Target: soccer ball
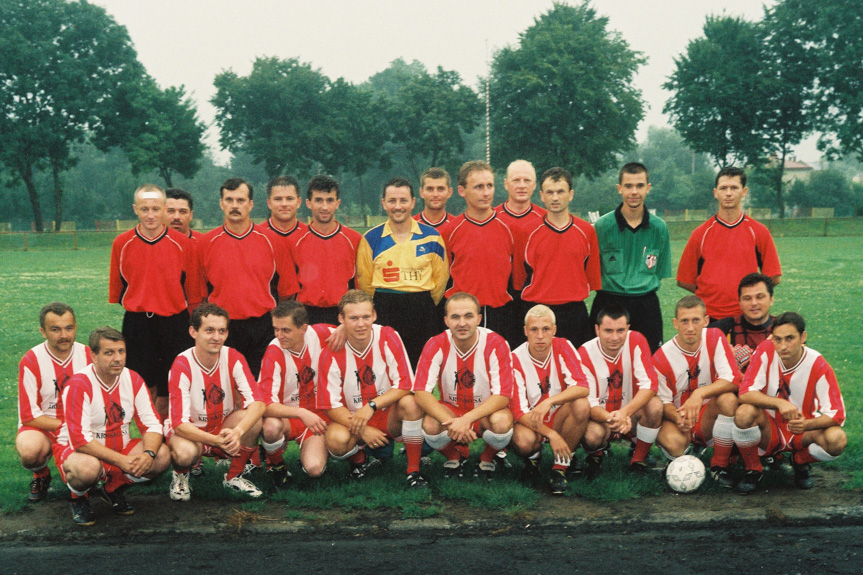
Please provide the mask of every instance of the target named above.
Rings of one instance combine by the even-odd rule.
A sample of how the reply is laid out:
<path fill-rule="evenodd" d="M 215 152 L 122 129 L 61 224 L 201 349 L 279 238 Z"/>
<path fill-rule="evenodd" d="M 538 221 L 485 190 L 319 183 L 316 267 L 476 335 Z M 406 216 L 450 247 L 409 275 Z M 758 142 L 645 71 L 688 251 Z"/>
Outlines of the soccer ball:
<path fill-rule="evenodd" d="M 700 459 L 692 455 L 683 455 L 670 462 L 666 469 L 666 479 L 669 486 L 675 491 L 681 493 L 689 493 L 695 491 L 701 486 L 705 479 L 706 471 L 704 464 Z"/>

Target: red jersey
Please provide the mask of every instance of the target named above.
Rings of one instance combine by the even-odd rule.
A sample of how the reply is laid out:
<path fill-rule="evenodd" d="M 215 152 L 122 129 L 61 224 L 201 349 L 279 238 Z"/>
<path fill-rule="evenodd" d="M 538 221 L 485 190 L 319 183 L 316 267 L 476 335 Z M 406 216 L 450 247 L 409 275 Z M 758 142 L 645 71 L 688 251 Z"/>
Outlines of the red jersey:
<path fill-rule="evenodd" d="M 221 430 L 225 418 L 235 411 L 246 408 L 255 401 L 270 403 L 261 392 L 251 373 L 244 357 L 235 349 L 223 346 L 218 360 L 212 369 L 207 369 L 198 361 L 194 346 L 177 356 L 171 368 L 169 376 L 169 417 L 172 428 L 176 430 L 182 423 L 190 423 L 208 433 L 215 434 Z"/>
<path fill-rule="evenodd" d="M 208 300 L 226 309 L 232 320 L 245 319 L 262 316 L 272 310 L 280 299 L 284 299 L 298 291 L 296 273 L 289 250 L 252 224 L 243 235 L 236 236 L 223 226 L 210 231 L 199 242 L 200 259 L 209 292 Z"/>
<path fill-rule="evenodd" d="M 327 348 L 323 349 L 319 365 L 318 382 L 317 407 L 324 410 L 346 407 L 351 413 L 355 412 L 365 404 L 393 388 L 411 391 L 413 375 L 408 357 L 400 337 L 396 331 L 390 327 L 373 324 L 371 340 L 365 350 L 355 350 L 348 342 L 340 352 L 334 352 Z"/>
<path fill-rule="evenodd" d="M 740 396 L 750 391 L 759 391 L 770 397 L 780 397 L 789 401 L 798 408 L 806 420 L 823 415 L 830 417 L 839 425 L 843 425 L 845 420 L 845 411 L 844 402 L 833 370 L 820 353 L 808 347 L 804 347 L 802 357 L 795 366 L 786 369 L 778 355 L 771 340 L 765 340 L 755 351 L 740 388 Z M 781 414 L 769 410 L 777 420 L 783 421 Z"/>
<path fill-rule="evenodd" d="M 631 330 L 627 333 L 626 342 L 615 357 L 608 356 L 602 349 L 598 337 L 585 343 L 579 350 L 583 371 L 586 377 L 590 391 L 588 397 L 591 407 L 600 406 L 610 412 L 616 411 L 630 402 L 637 392 L 643 389 L 657 391 L 658 385 L 656 373 L 651 360 L 650 348 L 644 336 L 637 332 Z"/>
<path fill-rule="evenodd" d="M 177 231 L 166 227 L 162 234 L 153 239 L 145 238 L 136 227 L 117 236 L 112 245 L 109 276 L 109 303 L 121 303 L 126 311 L 151 313 L 161 316 L 171 316 L 196 306 L 205 296 L 203 281 L 197 259 L 195 242 Z"/>
<path fill-rule="evenodd" d="M 64 421 L 59 434 L 58 443 L 76 450 L 92 441 L 96 441 L 117 452 L 123 452 L 132 439 L 130 432 L 130 423 L 134 419 L 141 434 L 150 433 L 162 434 L 162 424 L 156 413 L 144 380 L 137 373 L 126 368 L 114 381 L 108 384 L 101 381 L 91 363 L 70 379 L 63 393 Z"/>
<path fill-rule="evenodd" d="M 19 364 L 18 387 L 18 428 L 40 416 L 62 419 L 62 393 L 69 379 L 76 373 L 91 363 L 91 352 L 89 347 L 77 342 L 74 343 L 70 354 L 65 360 L 61 361 L 52 354 L 45 341 L 31 349 L 24 355 Z"/>
<path fill-rule="evenodd" d="M 747 274 L 760 271 L 767 276 L 773 277 L 781 275 L 780 263 L 771 234 L 765 226 L 744 214 L 735 223 L 727 223 L 715 216 L 696 228 L 690 237 L 682 254 L 677 273 L 677 281 L 696 285 L 696 294 L 705 302 L 708 314 L 713 320 L 741 314 L 737 292 L 739 281 Z"/>
<path fill-rule="evenodd" d="M 546 210 L 533 204 L 521 214 L 517 214 L 508 207 L 506 201 L 494 209 L 499 218 L 509 227 L 513 237 L 513 288 L 517 291 L 521 291 L 525 284 L 527 277 L 525 270 L 525 249 L 529 235 L 542 223 Z"/>
<path fill-rule="evenodd" d="M 418 364 L 414 390 L 422 390 L 434 393 L 435 386 L 439 386 L 441 401 L 468 411 L 481 404 L 493 394 L 511 398 L 514 390 L 510 348 L 507 342 L 498 334 L 481 326 L 477 330 L 477 340 L 473 347 L 465 353 L 461 353 L 453 342 L 451 331 L 447 330 L 429 340 L 424 348 Z"/>
<path fill-rule="evenodd" d="M 424 212 L 420 212 L 420 213 L 413 215 L 413 219 L 421 223 L 423 223 L 437 229 L 438 228 L 449 222 L 453 219 L 453 216 L 446 212 L 443 218 L 436 222 L 432 222 L 426 218 Z"/>
<path fill-rule="evenodd" d="M 296 218 L 294 225 L 290 230 L 284 231 L 274 225 L 271 217 L 264 223 L 260 225 L 261 229 L 278 241 L 282 241 L 288 248 L 289 252 L 291 253 L 292 261 L 294 261 L 294 249 L 298 240 L 309 228 L 309 226 Z"/>
<path fill-rule="evenodd" d="M 658 377 L 658 395 L 664 404 L 672 404 L 678 408 L 687 401 L 694 390 L 711 384 L 720 378 L 739 386 L 741 377 L 733 351 L 721 330 L 714 328 L 703 328 L 701 336 L 701 344 L 695 352 L 686 351 L 679 346 L 675 337 L 664 344 L 653 356 L 653 361 Z M 709 398 L 702 403 L 708 403 Z"/>
<path fill-rule="evenodd" d="M 508 290 L 513 271 L 513 257 L 514 241 L 509 227 L 493 212 L 488 219 L 482 222 L 476 221 L 463 214 L 455 218 L 440 228 L 449 257 L 452 286 L 444 295 L 449 297 L 458 292 L 467 292 L 477 297 L 481 306 L 500 307 L 513 300 Z"/>
<path fill-rule="evenodd" d="M 194 230 L 190 229 L 188 233 L 188 237 L 193 240 L 200 240 L 204 235 L 204 233 Z"/>
<path fill-rule="evenodd" d="M 557 228 L 546 219 L 532 231 L 526 243 L 524 267 L 527 273 L 527 281 L 522 293 L 522 299 L 530 302 L 554 305 L 583 301 L 588 297 L 590 291 L 601 289 L 601 265 L 597 235 L 592 225 L 579 218 L 571 217 L 569 222 L 564 228 Z"/>
<path fill-rule="evenodd" d="M 304 345 L 300 353 L 281 348 L 278 339 L 274 339 L 269 345 L 263 357 L 259 380 L 259 385 L 263 394 L 272 402 L 316 411 L 316 389 L 318 365 L 322 350 L 326 348 L 326 340 L 331 334 L 334 328 L 324 324 L 316 324 L 308 327 L 304 337 Z"/>
<path fill-rule="evenodd" d="M 340 299 L 348 290 L 355 287 L 357 251 L 362 236 L 357 232 L 339 223 L 335 230 L 327 235 L 323 235 L 310 226 L 297 240 L 295 246 L 295 254 L 300 290 L 297 299 L 303 304 L 318 307 L 336 307 Z"/>
<path fill-rule="evenodd" d="M 542 401 L 558 394 L 572 386 L 589 387 L 581 368 L 581 363 L 576 349 L 567 339 L 555 337 L 552 341 L 552 349 L 544 361 L 538 361 L 530 355 L 527 342 L 522 344 L 512 352 L 512 362 L 515 386 L 511 408 L 516 421 Z M 555 413 L 561 406 L 553 406 L 549 411 L 549 415 Z"/>

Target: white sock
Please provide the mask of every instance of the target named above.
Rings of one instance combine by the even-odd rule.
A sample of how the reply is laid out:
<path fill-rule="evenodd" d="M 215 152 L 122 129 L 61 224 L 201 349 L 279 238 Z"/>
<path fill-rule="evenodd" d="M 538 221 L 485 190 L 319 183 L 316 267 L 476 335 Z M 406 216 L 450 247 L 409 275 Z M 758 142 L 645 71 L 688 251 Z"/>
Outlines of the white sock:
<path fill-rule="evenodd" d="M 447 446 L 451 441 L 446 431 L 444 431 L 438 434 L 430 435 L 423 431 L 422 434 L 426 442 L 435 450 L 439 450 Z"/>
<path fill-rule="evenodd" d="M 513 429 L 510 430 L 502 434 L 494 433 L 489 430 L 483 431 L 482 438 L 486 444 L 498 450 L 504 449 L 509 443 L 513 434 Z"/>
<path fill-rule="evenodd" d="M 826 452 L 821 446 L 816 443 L 812 443 L 808 447 L 809 452 L 812 457 L 819 461 L 830 461 L 834 460 L 839 456 L 833 456 Z"/>
<path fill-rule="evenodd" d="M 284 436 L 282 436 L 277 442 L 269 443 L 262 439 L 261 442 L 265 450 L 265 452 L 271 454 L 276 452 L 284 446 L 285 442 Z"/>

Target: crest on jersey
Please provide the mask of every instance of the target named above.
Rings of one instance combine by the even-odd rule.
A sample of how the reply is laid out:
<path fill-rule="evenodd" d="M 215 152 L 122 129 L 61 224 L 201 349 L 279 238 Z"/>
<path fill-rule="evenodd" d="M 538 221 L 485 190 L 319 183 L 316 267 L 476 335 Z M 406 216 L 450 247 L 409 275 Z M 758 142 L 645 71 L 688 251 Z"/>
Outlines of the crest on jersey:
<path fill-rule="evenodd" d="M 608 386 L 612 389 L 617 390 L 622 388 L 623 379 L 622 374 L 619 370 L 615 370 L 607 379 Z"/>
<path fill-rule="evenodd" d="M 701 371 L 700 365 L 697 364 L 692 368 L 687 369 L 688 387 L 692 387 L 693 380 L 695 381 L 697 387 L 697 381 Z"/>
<path fill-rule="evenodd" d="M 542 396 L 548 394 L 550 389 L 550 380 L 547 374 L 544 378 L 539 381 L 539 385 Z"/>
<path fill-rule="evenodd" d="M 119 424 L 123 422 L 125 418 L 125 411 L 122 406 L 112 401 L 105 405 L 106 420 L 106 424 Z"/>
<path fill-rule="evenodd" d="M 471 370 L 466 367 L 464 367 L 456 372 L 456 388 L 460 387 L 468 389 L 472 389 L 475 384 L 475 377 Z"/>
<path fill-rule="evenodd" d="M 358 382 L 363 386 L 374 386 L 376 381 L 376 376 L 372 368 L 367 365 L 363 365 L 360 370 L 355 371 Z"/>
<path fill-rule="evenodd" d="M 314 384 L 316 372 L 308 366 L 304 366 L 302 370 L 297 373 L 297 378 L 300 392 L 304 399 L 306 404 L 314 404 L 315 394 L 315 384 Z"/>
<path fill-rule="evenodd" d="M 655 267 L 657 263 L 657 256 L 652 254 L 646 256 L 645 262 L 648 269 L 651 269 Z"/>
<path fill-rule="evenodd" d="M 216 386 L 212 380 L 204 393 L 205 401 L 212 405 L 217 405 L 221 404 L 224 400 L 226 395 L 224 391 L 220 386 Z"/>

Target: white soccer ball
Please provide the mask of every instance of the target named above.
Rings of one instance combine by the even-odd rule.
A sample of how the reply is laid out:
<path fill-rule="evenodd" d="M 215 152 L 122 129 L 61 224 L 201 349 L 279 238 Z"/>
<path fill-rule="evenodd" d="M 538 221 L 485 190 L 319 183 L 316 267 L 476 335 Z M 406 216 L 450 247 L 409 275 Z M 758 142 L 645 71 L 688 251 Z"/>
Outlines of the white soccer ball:
<path fill-rule="evenodd" d="M 666 469 L 666 479 L 669 486 L 675 491 L 681 493 L 689 493 L 695 491 L 703 484 L 706 474 L 705 466 L 700 459 L 692 455 L 683 455 L 670 462 Z"/>

